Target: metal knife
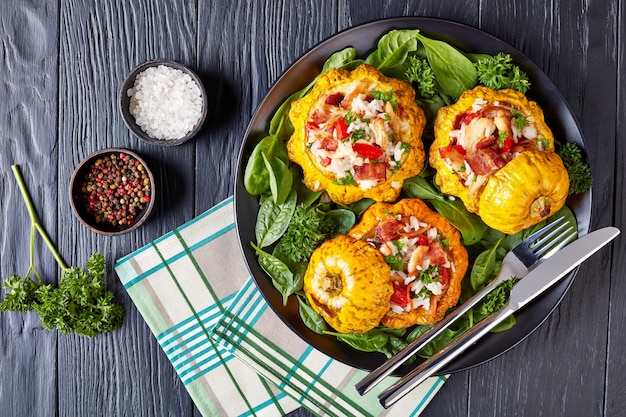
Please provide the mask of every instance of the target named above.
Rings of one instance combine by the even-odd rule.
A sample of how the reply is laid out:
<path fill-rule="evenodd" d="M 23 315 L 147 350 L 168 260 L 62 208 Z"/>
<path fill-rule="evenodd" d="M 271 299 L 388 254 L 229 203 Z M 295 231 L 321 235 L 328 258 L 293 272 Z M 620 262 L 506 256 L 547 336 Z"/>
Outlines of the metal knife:
<path fill-rule="evenodd" d="M 581 237 L 550 257 L 518 282 L 512 290 L 507 305 L 497 313 L 485 319 L 473 327 L 453 342 L 378 395 L 378 399 L 383 407 L 388 408 L 429 377 L 441 369 L 504 320 L 542 293 L 616 237 L 620 233 L 619 229 L 612 227 L 607 227 L 595 231 Z"/>

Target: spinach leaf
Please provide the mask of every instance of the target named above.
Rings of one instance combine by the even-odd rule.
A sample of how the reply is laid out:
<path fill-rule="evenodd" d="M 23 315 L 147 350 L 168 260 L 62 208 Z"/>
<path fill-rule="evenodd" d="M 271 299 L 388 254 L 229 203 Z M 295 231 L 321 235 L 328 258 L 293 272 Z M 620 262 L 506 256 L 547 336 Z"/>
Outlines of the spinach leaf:
<path fill-rule="evenodd" d="M 479 254 L 472 267 L 470 277 L 470 282 L 473 289 L 477 291 L 493 279 L 499 270 L 496 259 L 497 249 L 501 241 L 500 239 L 495 245 Z"/>
<path fill-rule="evenodd" d="M 416 29 L 414 30 L 393 30 L 384 35 L 379 41 L 377 49 L 373 52 L 365 59 L 365 63 L 372 65 L 387 75 L 403 78 L 409 53 L 416 51 L 418 46 L 417 37 L 420 31 Z"/>
<path fill-rule="evenodd" d="M 294 275 L 294 286 L 296 287 L 295 291 L 299 291 L 302 287 L 303 280 L 308 266 L 308 262 L 302 261 L 293 261 L 287 252 L 283 244 L 280 241 L 274 248 L 271 254 L 284 263 Z"/>
<path fill-rule="evenodd" d="M 495 333 L 505 331 L 511 328 L 516 324 L 516 320 L 514 315 L 511 315 L 508 317 L 503 321 L 491 330 L 491 332 Z"/>
<path fill-rule="evenodd" d="M 373 352 L 377 351 L 385 346 L 390 336 L 384 332 L 377 329 L 373 329 L 364 333 L 341 333 L 325 331 L 324 334 L 333 335 L 339 340 L 348 344 L 358 350 L 368 352 Z"/>
<path fill-rule="evenodd" d="M 462 53 L 452 46 L 445 42 L 428 38 L 420 34 L 416 35 L 425 48 L 428 61 L 436 77 L 438 83 L 444 93 L 456 99 L 465 91 L 474 88 L 478 81 L 477 71 L 473 63 Z"/>
<path fill-rule="evenodd" d="M 296 207 L 296 193 L 291 191 L 283 204 L 277 204 L 270 198 L 264 199 L 259 209 L 255 229 L 255 234 L 257 245 L 261 248 L 267 247 L 278 240 L 287 229 Z"/>
<path fill-rule="evenodd" d="M 457 199 L 453 200 L 445 199 L 443 200 L 431 200 L 430 202 L 436 210 L 449 221 L 461 232 L 463 244 L 469 246 L 479 241 L 488 228 L 476 214 L 468 212 L 461 200 Z"/>
<path fill-rule="evenodd" d="M 246 165 L 244 173 L 244 186 L 249 194 L 254 195 L 261 195 L 269 189 L 270 185 L 270 175 L 263 158 L 263 153 L 268 157 L 276 157 L 286 164 L 289 164 L 289 161 L 286 147 L 283 141 L 279 139 L 277 135 L 268 135 L 260 140 L 254 148 Z"/>
<path fill-rule="evenodd" d="M 259 263 L 262 268 L 270 277 L 275 288 L 281 293 L 283 300 L 283 305 L 287 304 L 288 297 L 295 292 L 298 291 L 301 284 L 294 280 L 294 275 L 284 263 L 274 256 L 263 251 L 251 242 L 250 243 L 255 250 L 258 256 Z"/>
<path fill-rule="evenodd" d="M 388 359 L 394 356 L 407 346 L 408 342 L 400 337 L 389 335 L 386 345 L 377 350 L 384 354 Z M 404 365 L 409 365 L 416 359 L 415 355 L 414 357 L 410 358 L 404 362 Z"/>
<path fill-rule="evenodd" d="M 374 199 L 364 198 L 356 202 L 347 205 L 343 204 L 337 204 L 337 206 L 350 211 L 354 213 L 356 216 L 360 216 L 368 207 L 375 203 Z"/>
<path fill-rule="evenodd" d="M 298 203 L 306 206 L 310 206 L 316 201 L 317 201 L 323 192 L 324 191 L 313 191 L 306 186 L 303 182 L 303 177 L 301 168 L 295 164 L 292 164 L 290 168 L 292 175 L 293 180 L 292 187 L 297 193 L 298 197 Z"/>
<path fill-rule="evenodd" d="M 418 175 L 410 178 L 405 181 L 403 185 L 403 190 L 405 194 L 411 197 L 420 199 L 425 200 L 445 200 L 443 194 L 436 189 L 427 179 L 423 177 Z"/>
<path fill-rule="evenodd" d="M 318 334 L 323 334 L 327 329 L 326 324 L 323 318 L 310 306 L 306 300 L 303 300 L 299 297 L 297 297 L 299 304 L 299 313 L 304 323 L 309 329 Z"/>
<path fill-rule="evenodd" d="M 325 216 L 331 219 L 335 226 L 333 232 L 332 237 L 342 234 L 342 235 L 346 235 L 356 222 L 356 216 L 353 212 L 346 209 L 335 209 L 327 212 Z"/>
<path fill-rule="evenodd" d="M 321 73 L 322 74 L 333 68 L 341 68 L 347 65 L 352 62 L 356 59 L 356 49 L 353 47 L 347 47 L 342 50 L 340 50 L 334 53 L 324 62 Z"/>
<path fill-rule="evenodd" d="M 266 136 L 256 145 L 251 154 L 246 166 L 244 174 L 244 186 L 247 192 L 252 195 L 260 195 L 269 189 L 269 175 L 262 157 L 262 152 L 269 153 L 275 138 L 274 136 Z"/>
<path fill-rule="evenodd" d="M 262 157 L 269 176 L 269 186 L 275 204 L 281 204 L 284 202 L 291 191 L 293 180 L 291 172 L 287 164 L 279 158 L 275 156 L 269 156 L 264 153 L 266 152 L 261 152 Z"/>
<path fill-rule="evenodd" d="M 434 325 L 430 324 L 428 325 L 419 325 L 414 328 L 407 336 L 406 340 L 410 343 L 418 338 L 427 331 Z"/>

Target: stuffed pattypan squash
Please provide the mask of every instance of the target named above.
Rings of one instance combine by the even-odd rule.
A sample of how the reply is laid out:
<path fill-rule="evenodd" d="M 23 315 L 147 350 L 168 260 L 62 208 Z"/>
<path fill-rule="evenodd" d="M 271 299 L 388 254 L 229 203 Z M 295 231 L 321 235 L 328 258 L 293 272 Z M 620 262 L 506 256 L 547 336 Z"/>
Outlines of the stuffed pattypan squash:
<path fill-rule="evenodd" d="M 468 210 L 478 214 L 487 225 L 504 233 L 513 234 L 542 221 L 560 209 L 565 203 L 569 187 L 568 174 L 559 156 L 554 151 L 554 137 L 545 122 L 542 110 L 536 103 L 528 100 L 524 94 L 513 90 L 495 90 L 480 86 L 463 93 L 455 104 L 440 109 L 434 124 L 435 140 L 430 149 L 429 162 L 437 171 L 435 181 L 444 193 L 460 197 Z"/>
<path fill-rule="evenodd" d="M 386 77 L 372 66 L 362 64 L 354 70 L 332 69 L 321 75 L 310 93 L 293 103 L 289 115 L 295 130 L 288 143 L 288 154 L 290 159 L 302 167 L 306 186 L 315 191 L 326 190 L 332 201 L 346 204 L 368 197 L 377 201 L 394 201 L 400 193 L 404 180 L 419 173 L 424 165 L 425 153 L 421 137 L 426 122 L 423 110 L 414 102 L 415 92 L 409 84 L 401 80 Z"/>
<path fill-rule="evenodd" d="M 344 235 L 340 235 L 319 246 L 313 253 L 304 276 L 303 287 L 307 298 L 313 309 L 324 318 L 326 322 L 339 332 L 346 333 L 364 333 L 379 325 L 381 319 L 389 309 L 389 303 L 393 288 L 389 279 L 390 269 L 379 251 L 367 243 Z"/>
<path fill-rule="evenodd" d="M 429 208 L 425 203 L 418 199 L 404 199 L 393 205 L 381 202 L 373 204 L 363 213 L 362 220 L 350 230 L 348 235 L 375 246 L 390 266 L 390 278 L 393 288 L 393 293 L 381 322 L 385 326 L 396 328 L 405 328 L 416 324 L 423 325 L 437 322 L 443 318 L 447 310 L 457 304 L 461 291 L 461 283 L 468 266 L 468 253 L 461 243 L 459 231 L 443 217 Z"/>

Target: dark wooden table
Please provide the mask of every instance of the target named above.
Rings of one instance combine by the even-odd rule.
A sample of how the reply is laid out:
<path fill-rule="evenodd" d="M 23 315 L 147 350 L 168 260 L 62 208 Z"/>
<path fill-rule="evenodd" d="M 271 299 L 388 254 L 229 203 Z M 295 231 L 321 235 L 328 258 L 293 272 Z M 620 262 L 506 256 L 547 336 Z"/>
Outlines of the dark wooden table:
<path fill-rule="evenodd" d="M 10 170 L 10 164 L 19 164 L 38 208 L 38 214 L 68 265 L 83 264 L 92 252 L 104 252 L 109 262 L 108 282 L 127 312 L 122 329 L 93 339 L 43 330 L 36 314 L 0 314 L 0 416 L 184 416 L 199 415 L 169 362 L 112 271 L 112 262 L 198 215 L 233 192 L 233 169 L 247 123 L 267 91 L 289 65 L 316 43 L 348 27 L 381 18 L 401 15 L 441 17 L 477 27 L 517 47 L 547 73 L 566 98 L 583 131 L 594 176 L 592 229 L 610 225 L 625 229 L 624 171 L 626 131 L 626 1 L 602 0 L 587 2 L 551 1 L 427 1 L 337 0 L 322 2 L 311 0 L 276 1 L 56 0 L 0 1 L 0 81 L 0 208 L 2 215 L 0 238 L 1 276 L 24 272 L 28 265 L 28 217 Z M 537 331 L 510 351 L 485 364 L 452 376 L 425 412 L 424 416 L 623 416 L 626 409 L 626 294 L 624 238 L 584 263 L 563 302 Z M 209 118 L 202 133 L 194 141 L 175 148 L 154 147 L 137 140 L 124 126 L 117 105 L 118 90 L 124 77 L 136 64 L 155 57 L 171 57 L 196 69 L 205 82 L 210 98 Z M 139 152 L 154 169 L 161 190 L 156 213 L 141 230 L 115 238 L 90 233 L 71 213 L 67 186 L 74 167 L 89 153 L 107 147 L 125 147 Z M 37 247 L 39 269 L 51 283 L 59 279 L 56 264 L 39 241 Z"/>

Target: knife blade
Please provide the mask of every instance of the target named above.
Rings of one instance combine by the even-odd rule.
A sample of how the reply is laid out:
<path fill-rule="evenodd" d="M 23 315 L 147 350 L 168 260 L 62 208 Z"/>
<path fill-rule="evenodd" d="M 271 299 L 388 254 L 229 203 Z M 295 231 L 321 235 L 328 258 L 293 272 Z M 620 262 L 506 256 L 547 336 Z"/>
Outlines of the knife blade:
<path fill-rule="evenodd" d="M 616 237 L 620 233 L 619 229 L 612 227 L 605 227 L 581 237 L 568 245 L 553 255 L 528 274 L 513 287 L 507 305 L 497 313 L 483 320 L 462 335 L 457 339 L 378 395 L 378 399 L 383 407 L 388 408 L 429 377 L 441 369 L 495 327 L 515 312 L 526 305 L 549 288 Z"/>

